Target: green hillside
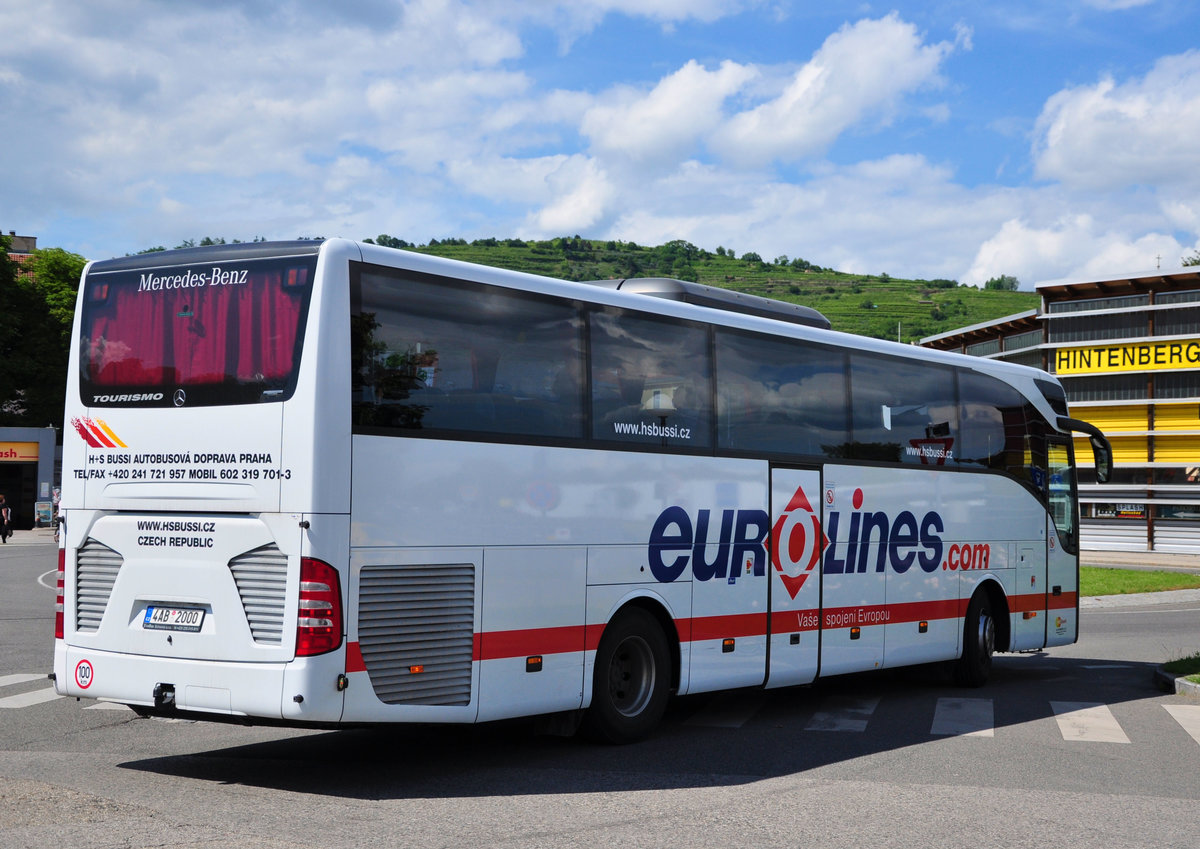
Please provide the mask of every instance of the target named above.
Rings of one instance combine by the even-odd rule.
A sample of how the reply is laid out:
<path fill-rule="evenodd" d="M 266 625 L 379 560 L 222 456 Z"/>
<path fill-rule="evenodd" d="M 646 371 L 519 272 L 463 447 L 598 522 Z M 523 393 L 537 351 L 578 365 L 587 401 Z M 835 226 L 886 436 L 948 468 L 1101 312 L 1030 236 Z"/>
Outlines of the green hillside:
<path fill-rule="evenodd" d="M 527 242 L 517 239 L 433 240 L 427 245 L 415 246 L 394 237 L 381 236 L 369 241 L 460 260 L 572 280 L 630 277 L 672 277 L 810 306 L 827 315 L 836 330 L 906 342 L 1038 307 L 1038 297 L 1030 292 L 976 289 L 948 280 L 903 279 L 883 273 L 876 275 L 849 274 L 819 267 L 796 257 L 759 258 L 755 253 L 736 257 L 733 250 L 719 247 L 713 252 L 679 240 L 652 248 L 628 242 L 586 240 L 577 236 Z"/>

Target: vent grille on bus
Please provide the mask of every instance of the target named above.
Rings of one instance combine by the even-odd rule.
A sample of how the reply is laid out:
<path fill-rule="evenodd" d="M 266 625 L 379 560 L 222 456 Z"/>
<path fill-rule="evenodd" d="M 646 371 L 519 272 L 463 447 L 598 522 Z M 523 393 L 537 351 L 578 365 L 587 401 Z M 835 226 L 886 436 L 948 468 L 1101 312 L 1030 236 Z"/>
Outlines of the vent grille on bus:
<path fill-rule="evenodd" d="M 123 561 L 121 554 L 89 537 L 76 553 L 75 627 L 78 632 L 94 632 L 98 630 Z"/>
<path fill-rule="evenodd" d="M 475 568 L 471 563 L 454 565 L 366 566 L 361 571 L 358 620 L 360 649 L 376 696 L 385 703 L 452 706 L 470 704 L 473 659 Z"/>
<path fill-rule="evenodd" d="M 287 555 L 280 551 L 276 545 L 268 544 L 240 555 L 230 560 L 229 564 L 254 641 L 259 644 L 279 646 L 282 642 L 288 562 Z"/>

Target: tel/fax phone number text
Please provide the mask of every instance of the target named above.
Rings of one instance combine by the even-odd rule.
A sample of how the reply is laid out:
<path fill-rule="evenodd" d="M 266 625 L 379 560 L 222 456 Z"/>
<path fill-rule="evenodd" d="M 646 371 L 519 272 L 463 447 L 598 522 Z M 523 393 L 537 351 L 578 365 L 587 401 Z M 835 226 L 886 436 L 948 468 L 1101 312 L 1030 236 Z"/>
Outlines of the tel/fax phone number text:
<path fill-rule="evenodd" d="M 245 453 L 238 455 L 230 453 L 127 454 L 112 452 L 98 452 L 89 456 L 89 468 L 73 470 L 76 479 L 127 481 L 284 481 L 292 478 L 292 469 L 274 467 L 271 453 Z M 161 465 L 145 465 L 165 462 L 173 464 L 165 467 Z"/>

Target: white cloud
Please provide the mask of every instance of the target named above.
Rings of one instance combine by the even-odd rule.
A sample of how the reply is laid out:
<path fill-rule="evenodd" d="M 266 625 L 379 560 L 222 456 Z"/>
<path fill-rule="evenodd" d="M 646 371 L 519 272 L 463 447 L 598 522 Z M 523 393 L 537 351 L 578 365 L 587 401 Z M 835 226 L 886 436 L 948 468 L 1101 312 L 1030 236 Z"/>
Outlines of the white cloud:
<path fill-rule="evenodd" d="M 1036 176 L 1084 189 L 1104 190 L 1136 184 L 1195 187 L 1200 184 L 1200 105 L 1200 51 L 1162 58 L 1144 77 L 1119 84 L 1108 76 L 1095 84 L 1062 90 L 1048 99 L 1035 128 L 1034 153 Z"/>
<path fill-rule="evenodd" d="M 339 156 L 324 169 L 324 190 L 331 194 L 343 194 L 364 183 L 376 182 L 384 177 L 385 171 L 376 163 L 365 157 L 353 155 Z"/>
<path fill-rule="evenodd" d="M 978 285 L 1002 273 L 1016 276 L 1026 288 L 1047 279 L 1102 279 L 1123 274 L 1146 273 L 1154 270 L 1159 262 L 1166 268 L 1177 267 L 1185 249 L 1173 236 L 1153 232 L 1137 235 L 1107 226 L 1091 215 L 1077 213 L 1040 226 L 1024 220 L 1012 219 L 1005 221 L 994 235 L 982 243 L 963 282 Z"/>
<path fill-rule="evenodd" d="M 551 234 L 562 235 L 586 232 L 592 228 L 608 214 L 610 205 L 617 195 L 617 190 L 601 166 L 593 159 L 578 155 L 569 157 L 546 176 L 545 180 L 554 198 L 550 203 L 529 216 L 529 232 L 538 235 Z"/>
<path fill-rule="evenodd" d="M 712 146 L 730 161 L 759 164 L 774 160 L 794 161 L 820 154 L 848 128 L 865 123 L 877 129 L 891 122 L 904 95 L 921 88 L 940 84 L 939 65 L 954 49 L 952 42 L 924 45 L 916 27 L 893 13 L 883 18 L 848 24 L 829 37 L 809 61 L 796 72 L 779 96 L 733 117 L 715 136 Z"/>
<path fill-rule="evenodd" d="M 579 156 L 572 165 L 572 158 L 564 153 L 541 157 L 469 157 L 447 163 L 446 174 L 460 190 L 495 202 L 546 205 L 555 201 L 554 188 L 560 188 L 566 194 L 573 188 L 559 176 L 564 168 L 581 172 L 583 159 Z"/>
<path fill-rule="evenodd" d="M 721 120 L 721 107 L 726 98 L 735 93 L 756 73 L 754 69 L 726 61 L 715 71 L 709 71 L 694 61 L 689 61 L 680 69 L 664 78 L 645 96 L 626 88 L 611 92 L 584 114 L 580 127 L 597 151 L 657 162 L 676 161 L 689 153 L 701 135 L 713 129 Z"/>

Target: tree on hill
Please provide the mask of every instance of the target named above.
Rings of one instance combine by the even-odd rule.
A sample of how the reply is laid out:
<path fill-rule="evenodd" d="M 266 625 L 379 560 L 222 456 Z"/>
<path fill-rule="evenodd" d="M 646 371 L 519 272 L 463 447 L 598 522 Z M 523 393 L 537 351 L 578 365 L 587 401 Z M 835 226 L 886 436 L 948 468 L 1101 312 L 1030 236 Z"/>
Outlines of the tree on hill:
<path fill-rule="evenodd" d="M 1016 277 L 1009 275 L 1001 275 L 990 279 L 986 281 L 983 288 L 987 290 L 1017 291 L 1019 287 L 1019 281 Z"/>
<path fill-rule="evenodd" d="M 385 234 L 380 234 L 374 240 L 367 238 L 363 240 L 366 243 L 373 243 L 384 247 L 397 248 L 405 248 L 414 247 L 410 243 L 402 239 Z"/>

